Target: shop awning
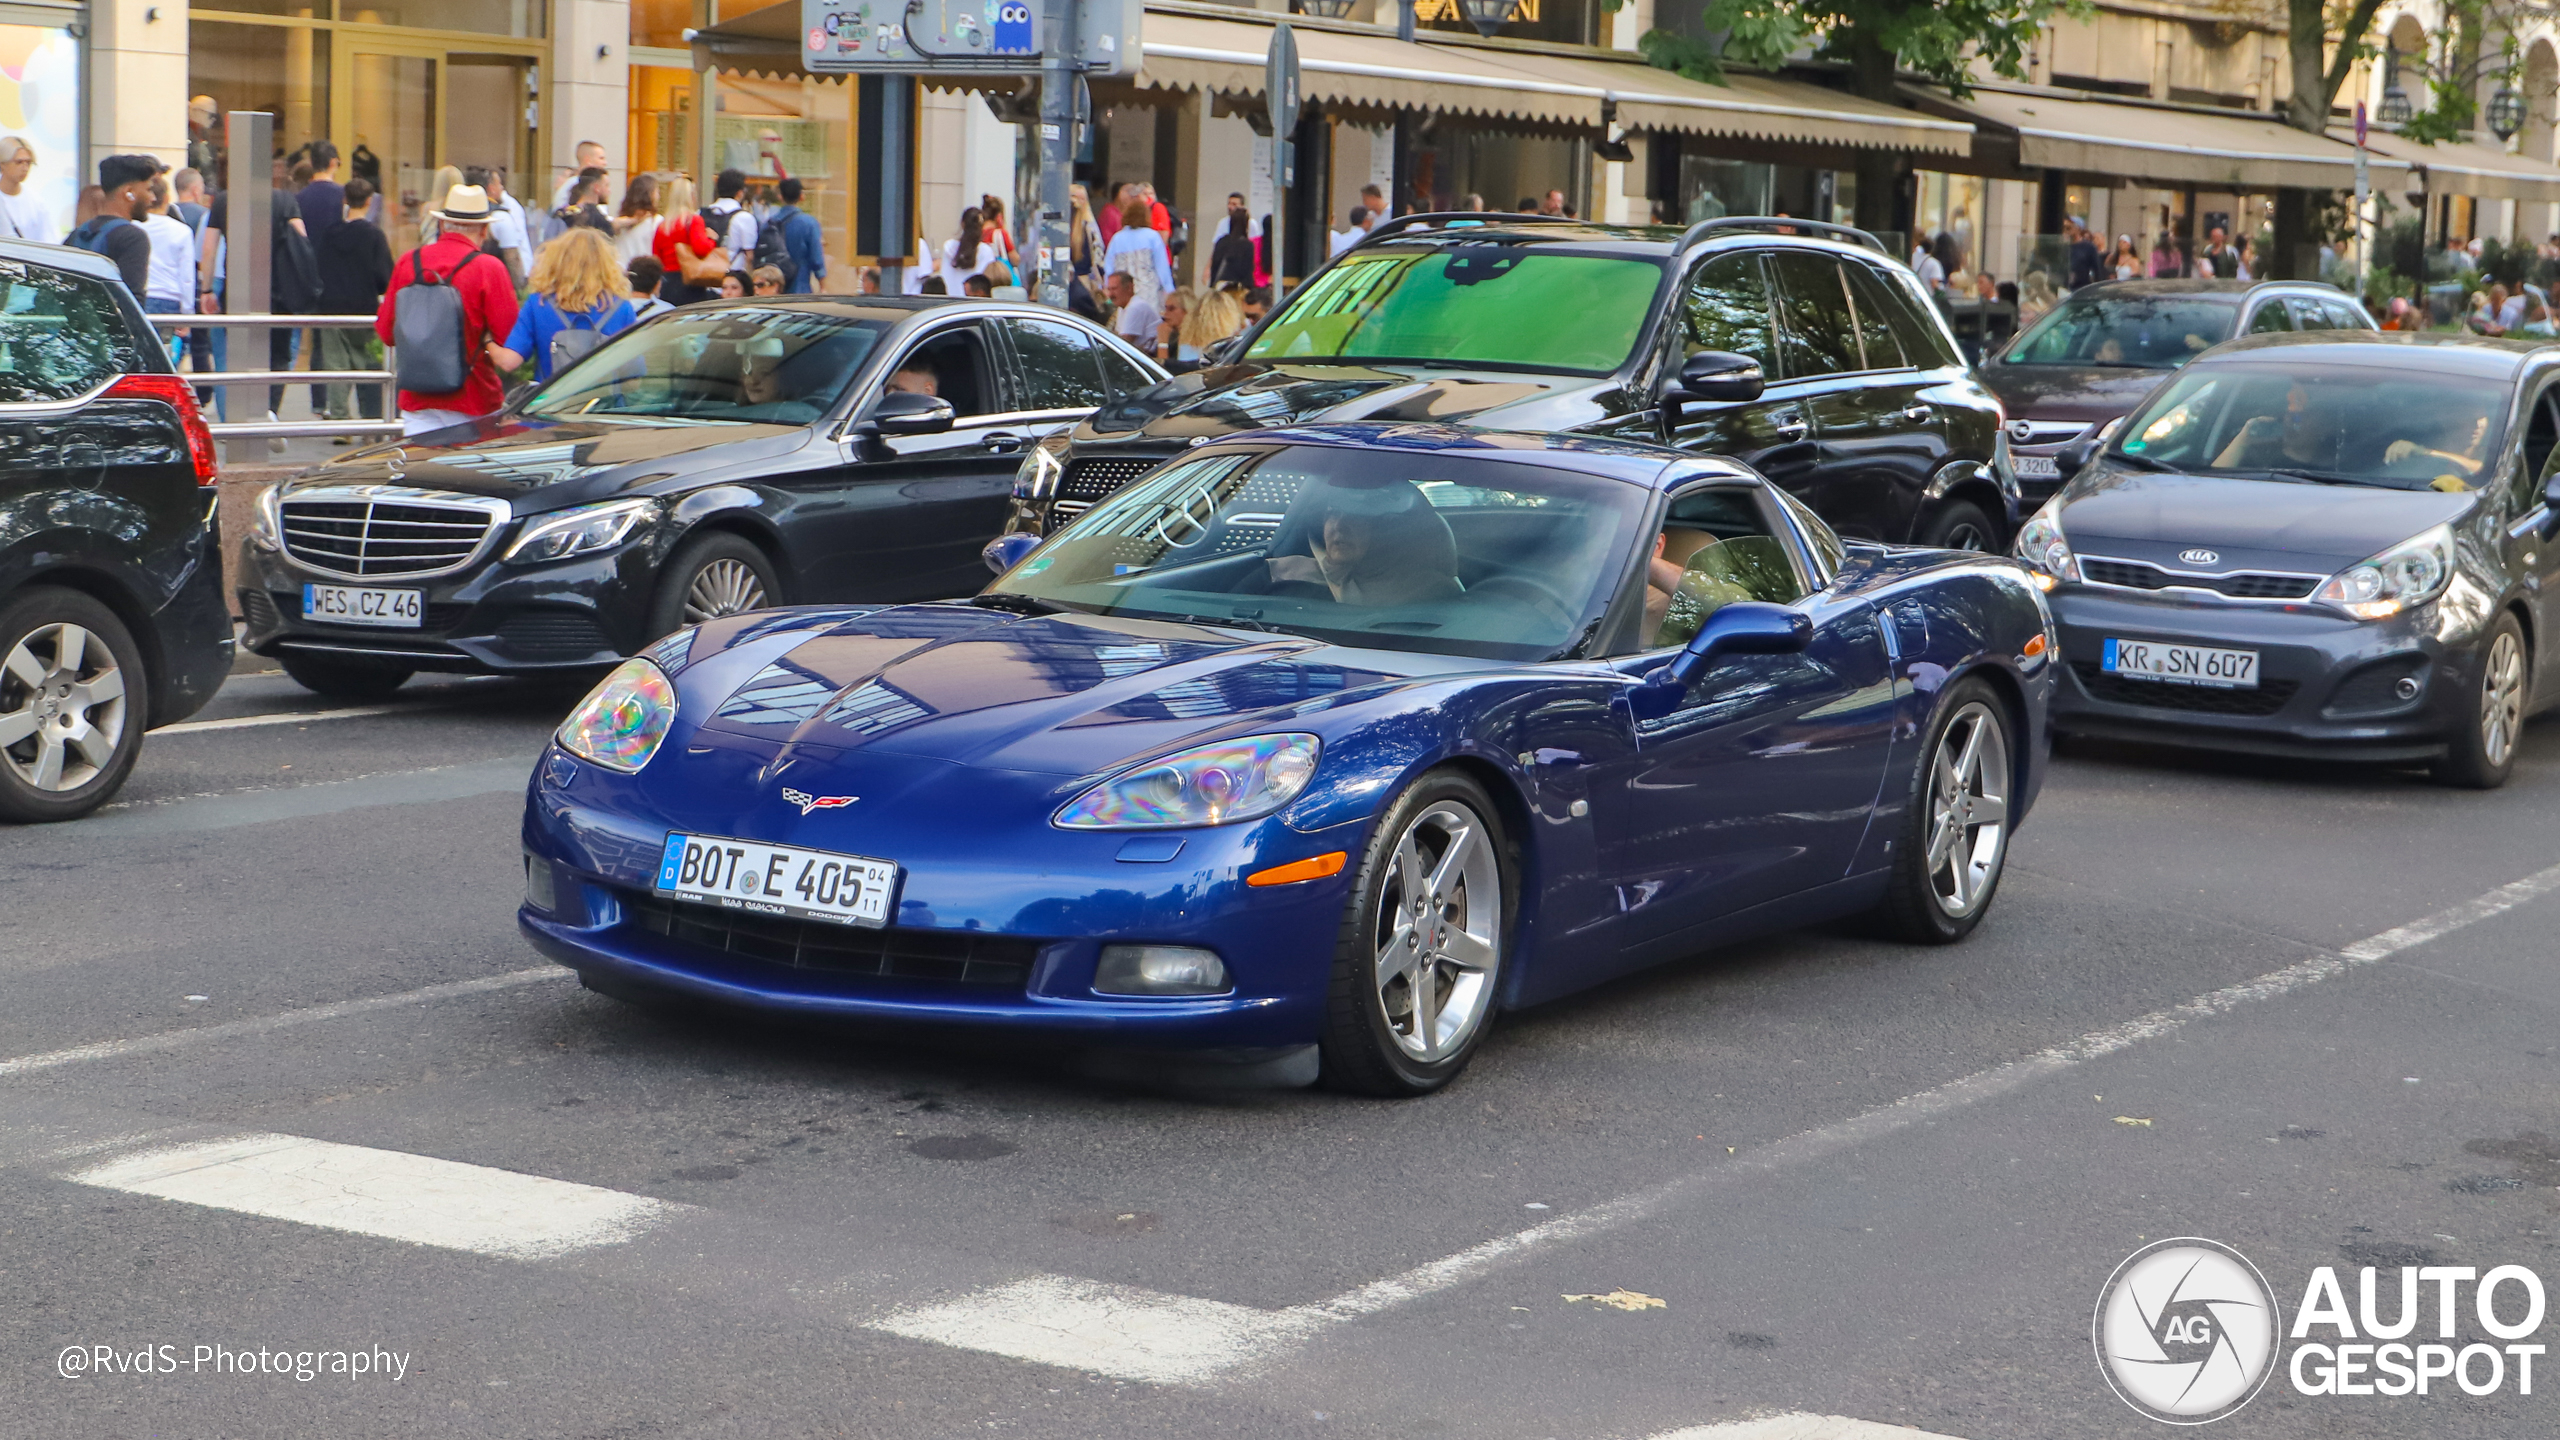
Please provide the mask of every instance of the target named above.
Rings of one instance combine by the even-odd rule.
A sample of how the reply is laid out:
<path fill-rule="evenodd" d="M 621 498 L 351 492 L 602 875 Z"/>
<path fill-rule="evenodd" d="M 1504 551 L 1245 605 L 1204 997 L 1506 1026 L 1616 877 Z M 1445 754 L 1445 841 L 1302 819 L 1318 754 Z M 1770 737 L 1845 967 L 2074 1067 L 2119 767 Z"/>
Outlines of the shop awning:
<path fill-rule="evenodd" d="M 1504 52 L 1498 63 L 1486 52 L 1400 41 L 1390 36 L 1293 26 L 1300 57 L 1301 93 L 1306 101 L 1389 109 L 1399 108 L 1521 119 L 1594 128 L 1601 124 L 1603 93 L 1592 85 L 1541 74 L 1524 62 L 1545 58 Z M 1152 11 L 1145 17 L 1140 87 L 1258 95 L 1262 93 L 1272 25 Z"/>
<path fill-rule="evenodd" d="M 1614 103 L 1617 122 L 1627 129 L 1744 137 L 1766 141 L 1825 144 L 1961 155 L 1970 152 L 1974 127 L 1965 121 L 1936 118 L 1793 79 L 1728 71 L 1726 85 L 1706 84 L 1645 63 L 1607 61 L 1583 56 L 1547 55 L 1505 50 L 1494 55 L 1504 65 L 1535 69 L 1543 75 L 1594 86 Z"/>
<path fill-rule="evenodd" d="M 2427 193 L 2534 202 L 2560 201 L 2560 167 L 2475 142 L 2456 142 L 2421 145 L 2379 129 L 2369 131 L 2368 144 L 2374 155 L 2388 157 L 2396 164 L 2424 171 Z M 2351 145 L 2352 132 L 2332 128 L 2332 136 Z"/>
<path fill-rule="evenodd" d="M 2118 177 L 2176 187 L 2193 185 L 2245 192 L 2285 188 L 2346 189 L 2354 185 L 2354 147 L 2291 128 L 2267 116 L 2236 111 L 2223 113 L 2052 91 L 2025 92 L 1979 89 L 1962 102 L 1941 101 L 1987 127 L 2015 134 L 2019 166 Z M 2368 171 L 2376 189 L 2405 184 L 2407 166 L 2376 152 Z"/>

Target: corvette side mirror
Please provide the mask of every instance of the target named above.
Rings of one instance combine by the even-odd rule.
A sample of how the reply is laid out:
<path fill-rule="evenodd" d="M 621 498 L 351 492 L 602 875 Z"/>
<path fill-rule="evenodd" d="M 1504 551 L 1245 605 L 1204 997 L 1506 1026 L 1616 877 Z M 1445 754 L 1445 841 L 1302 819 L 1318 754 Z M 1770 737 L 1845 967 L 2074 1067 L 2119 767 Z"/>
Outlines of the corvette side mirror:
<path fill-rule="evenodd" d="M 1693 682 L 1726 656 L 1801 653 L 1811 641 L 1812 625 L 1808 616 L 1788 607 L 1759 602 L 1738 601 L 1724 605 L 1710 614 L 1680 653 L 1630 693 L 1630 704 L 1638 719 L 1660 719 L 1676 710 Z"/>
<path fill-rule="evenodd" d="M 904 391 L 890 391 L 877 401 L 867 419 L 855 427 L 857 432 L 884 436 L 911 436 L 948 432 L 957 416 L 950 401 L 939 397 Z"/>
<path fill-rule="evenodd" d="M 1021 533 L 1009 533 L 988 542 L 982 549 L 982 559 L 991 571 L 1000 576 L 1016 565 L 1040 544 L 1040 537 Z"/>

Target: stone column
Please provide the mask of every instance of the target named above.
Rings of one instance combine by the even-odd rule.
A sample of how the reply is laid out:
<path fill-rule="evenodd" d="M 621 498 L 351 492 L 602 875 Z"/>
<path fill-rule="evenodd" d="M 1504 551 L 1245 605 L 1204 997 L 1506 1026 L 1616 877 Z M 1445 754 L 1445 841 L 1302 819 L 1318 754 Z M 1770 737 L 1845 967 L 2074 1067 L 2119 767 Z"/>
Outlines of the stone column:
<path fill-rule="evenodd" d="M 186 164 L 189 30 L 185 5 L 168 0 L 93 0 L 91 10 L 87 154 L 77 162 L 84 186 L 95 182 L 97 160 L 116 153 L 150 153 L 177 167 Z"/>
<path fill-rule="evenodd" d="M 614 196 L 620 196 L 634 160 L 627 154 L 630 99 L 628 46 L 630 23 L 628 0 L 552 0 L 552 57 L 544 68 L 542 125 L 550 174 L 540 197 L 544 204 L 575 168 L 575 150 L 580 141 L 594 141 L 604 147 Z"/>

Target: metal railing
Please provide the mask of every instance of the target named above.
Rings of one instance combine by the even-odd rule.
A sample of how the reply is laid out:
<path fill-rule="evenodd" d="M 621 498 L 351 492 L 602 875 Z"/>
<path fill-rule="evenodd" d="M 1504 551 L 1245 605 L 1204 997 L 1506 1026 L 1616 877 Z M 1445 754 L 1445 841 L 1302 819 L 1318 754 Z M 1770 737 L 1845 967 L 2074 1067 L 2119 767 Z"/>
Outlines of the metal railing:
<path fill-rule="evenodd" d="M 303 384 L 355 384 L 379 386 L 385 418 L 379 421 L 345 420 L 210 422 L 208 428 L 217 439 L 230 440 L 356 435 L 400 435 L 404 428 L 398 414 L 398 385 L 392 370 L 228 370 L 213 372 L 182 372 L 181 377 L 192 385 L 226 391 Z M 216 328 L 249 328 L 259 332 L 281 329 L 372 329 L 376 321 L 373 315 L 343 315 L 213 314 L 153 314 L 147 318 L 163 333 Z M 262 413 L 266 407 L 259 403 L 253 409 Z"/>

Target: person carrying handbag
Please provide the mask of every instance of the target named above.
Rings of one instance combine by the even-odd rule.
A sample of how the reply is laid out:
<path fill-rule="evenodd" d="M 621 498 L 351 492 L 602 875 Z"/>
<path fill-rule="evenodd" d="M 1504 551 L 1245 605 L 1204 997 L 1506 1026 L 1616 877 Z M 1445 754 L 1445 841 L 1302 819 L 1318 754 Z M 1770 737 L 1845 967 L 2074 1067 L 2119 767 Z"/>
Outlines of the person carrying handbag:
<path fill-rule="evenodd" d="M 657 229 L 653 238 L 653 252 L 666 272 L 658 294 L 671 305 L 684 305 L 716 298 L 721 280 L 731 269 L 730 257 L 699 214 L 696 189 L 689 178 L 678 176 L 666 185 Z"/>

